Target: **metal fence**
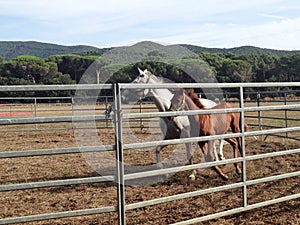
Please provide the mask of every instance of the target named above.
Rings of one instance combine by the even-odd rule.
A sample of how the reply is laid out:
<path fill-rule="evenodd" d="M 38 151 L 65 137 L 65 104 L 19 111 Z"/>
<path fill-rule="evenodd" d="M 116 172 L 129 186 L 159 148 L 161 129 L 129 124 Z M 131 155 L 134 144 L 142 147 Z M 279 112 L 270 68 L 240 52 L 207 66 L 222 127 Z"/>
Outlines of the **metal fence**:
<path fill-rule="evenodd" d="M 55 130 L 72 129 L 72 125 L 53 128 L 42 128 L 37 125 L 41 123 L 40 119 L 41 115 L 48 114 L 47 117 L 50 117 L 50 114 L 54 115 L 58 114 L 75 115 L 78 110 L 82 111 L 87 110 L 85 111 L 93 110 L 98 116 L 97 121 L 102 121 L 102 124 L 97 126 L 98 129 L 107 128 L 113 128 L 112 114 L 113 114 L 112 110 L 113 96 L 92 96 L 89 98 L 93 99 L 97 98 L 96 107 L 92 108 L 87 106 L 76 109 L 75 97 L 0 97 L 0 117 L 13 121 L 13 118 L 27 117 L 27 121 L 31 123 L 29 119 L 30 117 L 36 121 L 35 126 L 29 129 L 18 129 L 0 130 L 2 132 L 12 131 L 13 132 L 29 130 Z M 149 101 L 143 101 L 141 98 L 133 107 L 142 113 L 144 110 L 155 109 L 155 106 L 147 106 L 153 102 Z M 140 128 L 142 131 L 145 122 L 150 122 L 146 119 L 137 119 L 132 121 L 138 122 L 135 126 L 131 126 L 131 128 Z M 69 119 L 57 121 L 53 120 L 49 121 L 45 118 L 45 122 L 64 122 L 68 123 L 73 122 Z M 3 124 L 8 123 L 1 119 Z M 88 97 L 84 97 L 85 101 Z"/>
<path fill-rule="evenodd" d="M 245 103 L 250 103 L 258 107 L 266 105 L 282 103 L 284 105 L 292 104 L 296 104 L 300 102 L 300 95 L 299 97 L 300 90 L 293 90 L 267 91 L 263 91 L 259 90 L 257 91 L 250 91 L 244 92 L 244 96 L 252 96 L 251 100 L 249 97 L 245 99 Z M 256 115 L 245 115 L 245 118 L 249 118 L 256 119 L 256 122 L 248 123 L 248 126 L 256 127 L 260 130 L 271 128 L 285 128 L 289 127 L 289 122 L 300 122 L 300 109 L 284 109 L 284 116 L 277 116 L 263 115 L 263 111 L 258 111 Z M 224 94 L 224 99 L 218 99 L 219 102 L 240 103 L 236 96 L 240 96 L 238 92 L 229 92 L 225 90 L 224 93 L 217 93 L 219 95 Z M 261 135 L 261 141 L 265 139 L 269 136 L 283 137 L 296 140 L 300 140 L 300 138 L 289 136 L 288 131 L 284 135 L 276 134 L 265 135 L 264 139 Z M 142 112 L 146 109 L 149 109 L 149 107 L 144 107 L 143 104 L 148 104 L 154 102 L 141 100 L 136 103 L 139 107 L 140 112 Z M 272 125 L 272 120 L 280 121 L 284 125 L 278 126 Z M 147 120 L 140 119 L 139 126 L 142 130 L 144 126 L 144 122 L 147 122 Z M 290 116 L 288 112 L 299 112 L 296 116 Z M 295 98 L 289 98 L 289 95 L 295 95 Z M 201 93 L 198 93 L 199 97 L 203 97 Z M 210 95 L 216 94 L 216 93 L 207 93 Z M 155 109 L 155 105 L 151 108 Z M 277 96 L 275 97 L 268 97 L 270 96 Z M 232 98 L 233 95 L 235 98 Z"/>
<path fill-rule="evenodd" d="M 72 129 L 72 125 L 70 125 L 72 121 L 72 117 L 71 116 L 75 115 L 77 110 L 74 106 L 75 97 L 67 97 L 61 96 L 63 97 L 4 97 L 0 98 L 0 116 L 3 118 L 7 118 L 7 120 L 1 120 L 3 124 L 9 123 L 6 121 L 11 121 L 11 124 L 18 123 L 21 117 L 26 118 L 26 121 L 35 125 L 29 129 L 9 129 L 14 132 L 18 131 L 31 130 L 46 130 L 43 128 L 38 126 L 41 122 L 42 117 L 44 117 L 43 123 L 54 123 L 58 122 L 62 123 L 65 122 L 69 124 L 69 126 L 60 126 L 53 128 L 45 128 L 48 130 Z M 113 96 L 97 96 L 97 100 L 95 103 L 96 106 L 92 108 L 87 105 L 80 108 L 81 111 L 88 111 L 92 110 L 99 116 L 98 120 L 105 122 L 100 126 L 97 128 L 107 128 L 111 127 L 112 118 L 111 118 L 109 113 L 110 107 L 113 101 Z M 59 118 L 59 121 L 55 118 L 57 114 L 67 116 L 64 118 Z M 4 132 L 9 130 L 2 130 L 0 132 Z M 17 121 L 14 121 L 14 118 L 17 118 Z M 88 95 L 85 99 L 89 99 Z M 93 99 L 96 97 L 89 97 Z"/>
<path fill-rule="evenodd" d="M 35 118 L 43 114 L 49 113 L 56 114 L 54 113 L 74 115 L 77 109 L 74 108 L 74 97 L 2 97 L 0 100 L 0 116 L 5 117 L 5 116 L 10 118 L 23 116 Z M 263 91 L 254 91 L 243 92 L 245 96 L 252 96 L 252 98 L 246 98 L 244 102 L 256 104 L 258 107 L 270 104 L 281 103 L 285 105 L 300 102 L 300 97 L 296 97 L 295 99 L 289 99 L 288 96 L 292 94 L 298 96 L 299 90 Z M 300 117 L 295 117 L 289 116 L 289 112 L 300 112 L 300 109 L 292 109 L 288 110 L 284 110 L 284 115 L 280 117 L 268 116 L 264 116 L 260 110 L 255 116 L 245 115 L 245 118 L 252 118 L 257 119 L 257 123 L 248 123 L 249 126 L 257 127 L 261 130 L 268 128 L 287 128 L 290 121 L 300 121 Z M 95 109 L 97 115 L 102 115 L 101 120 L 105 122 L 96 128 L 98 129 L 105 128 L 113 128 L 112 117 L 112 110 L 113 96 L 98 96 L 96 104 L 100 106 Z M 141 113 L 148 110 L 157 110 L 150 99 L 145 100 L 141 99 L 135 103 L 134 108 Z M 238 92 L 230 92 L 226 91 L 223 93 L 217 93 L 217 95 L 224 94 L 224 99 L 219 101 L 222 102 L 238 103 L 239 101 L 235 96 L 240 96 Z M 133 121 L 138 122 L 130 128 L 140 128 L 141 130 L 145 127 L 145 123 L 150 121 L 142 118 L 138 118 Z M 263 121 L 269 121 L 272 120 L 282 121 L 283 125 L 281 126 L 276 126 Z M 49 129 L 51 128 L 45 128 L 47 130 L 72 129 L 72 126 L 64 126 Z M 39 127 L 37 122 L 35 125 L 34 130 L 45 130 Z M 8 131 L 23 131 L 26 129 L 11 129 Z M 284 133 L 286 138 L 295 139 L 294 137 L 290 137 L 288 133 Z M 87 107 L 79 110 L 95 110 Z M 274 136 L 283 137 L 283 135 L 274 134 L 269 136 Z M 160 126 L 152 126 L 152 128 L 157 128 Z M 5 132 L 8 130 L 0 130 L 0 132 Z M 123 105 L 121 109 L 127 109 Z M 267 96 L 277 96 L 273 98 Z M 197 94 L 201 97 L 201 93 Z M 211 95 L 216 93 L 208 93 Z M 59 109 L 51 109 L 55 107 Z M 231 98 L 233 95 L 236 98 Z M 132 105 L 130 109 L 133 109 Z"/>
<path fill-rule="evenodd" d="M 4 86 L 0 87 L 0 91 L 34 91 L 57 90 L 74 90 L 113 89 L 114 95 L 114 107 L 115 145 L 87 146 L 83 149 L 78 147 L 70 148 L 48 149 L 39 150 L 35 149 L 30 150 L 18 151 L 0 152 L 0 158 L 9 158 L 50 155 L 80 153 L 85 152 L 112 151 L 116 151 L 116 175 L 70 179 L 36 182 L 0 185 L 0 192 L 71 185 L 94 183 L 110 181 L 116 182 L 118 196 L 117 200 L 118 204 L 105 207 L 52 213 L 6 218 L 0 218 L 0 224 L 7 224 L 27 222 L 98 214 L 112 212 L 118 212 L 118 224 L 126 224 L 126 212 L 132 210 L 159 204 L 232 189 L 240 188 L 243 193 L 243 202 L 241 207 L 236 208 L 176 223 L 177 224 L 192 224 L 203 221 L 243 212 L 265 206 L 293 199 L 300 198 L 300 193 L 290 195 L 253 204 L 248 204 L 247 190 L 249 186 L 287 178 L 300 176 L 300 171 L 294 172 L 251 180 L 247 180 L 246 162 L 261 159 L 300 153 L 300 148 L 267 153 L 250 156 L 246 154 L 245 147 L 245 137 L 261 135 L 271 135 L 286 132 L 300 132 L 300 126 L 262 130 L 246 132 L 242 129 L 241 133 L 169 140 L 163 141 L 152 141 L 140 143 L 124 143 L 122 133 L 123 120 L 184 115 L 233 112 L 240 112 L 242 127 L 244 127 L 245 112 L 261 112 L 271 110 L 292 110 L 300 108 L 300 104 L 246 107 L 244 105 L 244 87 L 300 87 L 300 83 L 264 83 L 218 84 L 218 88 L 239 88 L 240 100 L 240 107 L 230 109 L 208 110 L 204 112 L 200 110 L 192 111 L 144 113 L 122 113 L 122 105 L 120 95 L 122 89 L 147 88 L 174 88 L 175 85 L 179 88 L 184 88 L 188 87 L 195 88 L 203 87 L 208 88 L 214 88 L 216 84 L 169 84 L 149 85 L 127 84 L 101 85 L 93 85 L 37 86 Z M 124 173 L 124 150 L 149 147 L 155 147 L 159 145 L 185 143 L 212 140 L 230 137 L 242 137 L 243 154 L 240 158 L 229 159 L 222 161 L 210 162 L 151 171 L 127 174 Z M 243 172 L 241 182 L 196 191 L 139 202 L 131 204 L 126 204 L 125 197 L 126 196 L 125 187 L 126 181 L 142 178 L 172 173 L 176 172 L 228 164 L 236 162 L 242 163 Z M 19 124 L 70 122 L 75 121 L 88 121 L 98 119 L 103 119 L 103 116 L 96 116 L 92 118 L 89 116 L 82 116 L 74 118 L 73 116 L 54 116 L 50 117 L 19 118 L 11 119 L 0 119 L 0 125 Z"/>

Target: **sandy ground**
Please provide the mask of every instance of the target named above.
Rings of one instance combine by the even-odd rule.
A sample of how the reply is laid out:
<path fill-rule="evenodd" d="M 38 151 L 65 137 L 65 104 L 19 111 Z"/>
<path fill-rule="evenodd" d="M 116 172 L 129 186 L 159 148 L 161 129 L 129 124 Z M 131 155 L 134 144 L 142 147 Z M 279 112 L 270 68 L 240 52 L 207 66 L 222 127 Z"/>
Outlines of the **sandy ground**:
<path fill-rule="evenodd" d="M 0 218 L 54 212 L 91 208 L 116 205 L 117 192 L 115 183 L 107 182 L 102 183 L 45 188 L 16 191 L 2 192 L 0 196 Z M 15 183 L 65 179 L 70 178 L 90 177 L 99 176 L 95 169 L 102 174 L 111 174 L 113 170 L 111 163 L 103 164 L 103 160 L 97 164 L 97 159 L 102 155 L 94 155 L 71 154 L 48 156 L 7 159 L 0 159 L 0 185 Z M 126 215 L 128 224 L 167 224 L 189 219 L 242 206 L 242 190 L 240 188 L 232 190 L 214 193 L 128 211 Z M 241 181 L 241 176 L 236 174 L 233 165 L 227 165 L 221 168 L 230 176 L 230 181 L 224 181 L 211 169 L 199 170 L 195 181 L 188 179 L 189 172 L 179 172 L 167 178 L 159 178 L 153 183 L 147 184 L 143 181 L 126 185 L 126 203 L 128 204 L 186 192 L 195 191 Z M 2 132 L 0 139 L 1 151 L 66 147 L 76 147 L 77 143 L 71 130 L 59 130 L 57 131 L 40 131 Z M 296 199 L 243 213 L 201 223 L 217 225 L 222 224 L 300 224 L 300 200 Z M 300 154 L 285 156 L 247 162 L 247 179 L 255 179 L 299 170 Z M 300 192 L 300 177 L 296 177 L 250 186 L 248 190 L 248 204 L 253 204 L 264 200 L 268 200 Z M 155 154 L 153 148 L 134 151 L 130 150 L 124 153 L 126 173 L 155 169 Z M 251 138 L 246 140 L 246 150 L 249 155 L 299 148 L 299 142 L 270 137 L 262 143 Z M 104 214 L 47 221 L 33 222 L 27 224 L 79 224 L 83 225 L 98 224 L 117 224 L 117 213 Z M 162 153 L 165 167 L 183 164 L 185 152 L 184 146 L 169 146 Z M 133 129 L 137 139 L 148 141 L 153 138 L 159 140 L 161 134 L 146 130 Z M 113 130 L 101 129 L 98 134 L 104 144 L 111 144 L 114 138 Z M 202 155 L 197 147 L 195 150 L 196 163 L 202 160 Z M 232 158 L 232 152 L 227 144 L 224 151 L 227 158 Z M 130 142 L 130 137 L 124 135 L 125 142 Z M 114 153 L 107 153 L 113 157 Z"/>

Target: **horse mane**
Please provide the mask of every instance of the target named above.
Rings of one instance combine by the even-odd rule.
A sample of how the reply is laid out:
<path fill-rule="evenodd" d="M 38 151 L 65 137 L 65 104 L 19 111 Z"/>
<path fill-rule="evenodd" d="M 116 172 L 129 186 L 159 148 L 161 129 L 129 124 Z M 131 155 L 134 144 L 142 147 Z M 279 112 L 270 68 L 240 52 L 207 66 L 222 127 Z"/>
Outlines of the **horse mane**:
<path fill-rule="evenodd" d="M 162 79 L 161 79 L 155 75 L 153 74 L 149 71 L 146 72 L 148 76 L 152 78 L 159 83 L 162 83 L 163 82 Z"/>
<path fill-rule="evenodd" d="M 187 94 L 195 104 L 196 105 L 201 109 L 205 108 L 205 107 L 201 102 L 198 96 L 194 91 L 194 89 L 190 88 L 188 89 L 184 89 L 185 94 Z"/>
<path fill-rule="evenodd" d="M 197 107 L 199 107 L 199 109 L 204 109 L 205 107 L 201 102 L 199 98 L 192 88 L 188 88 L 190 89 L 184 89 L 184 93 L 188 95 Z M 231 104 L 224 102 L 226 103 L 223 103 L 219 104 L 212 108 L 221 108 L 221 109 L 225 107 L 219 107 L 223 104 L 226 104 L 228 108 L 234 108 L 231 105 Z M 245 122 L 244 124 L 244 131 L 247 132 L 248 130 L 248 126 Z M 234 112 L 233 114 L 235 114 Z"/>

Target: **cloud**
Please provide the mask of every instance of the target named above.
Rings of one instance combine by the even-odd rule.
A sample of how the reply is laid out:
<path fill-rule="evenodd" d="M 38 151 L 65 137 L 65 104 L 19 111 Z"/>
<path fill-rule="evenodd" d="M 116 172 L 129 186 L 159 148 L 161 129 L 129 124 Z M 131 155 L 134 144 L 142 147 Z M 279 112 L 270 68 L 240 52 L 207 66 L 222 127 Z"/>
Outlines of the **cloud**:
<path fill-rule="evenodd" d="M 260 13 L 257 15 L 264 17 L 274 19 L 289 19 L 287 17 L 274 15 L 270 14 Z"/>
<path fill-rule="evenodd" d="M 182 0 L 126 0 L 122 1 L 116 0 L 105 1 L 93 0 L 25 0 L 2 0 L 0 4 L 0 15 L 2 22 L 0 29 L 5 30 L 0 39 L 18 40 L 27 39 L 69 44 L 88 44 L 101 47 L 118 45 L 131 43 L 142 40 L 154 40 L 175 43 L 190 43 L 215 47 L 229 47 L 242 45 L 277 46 L 281 48 L 299 46 L 295 39 L 300 36 L 296 23 L 300 24 L 296 16 L 292 17 L 288 16 L 290 6 L 297 7 L 298 2 L 292 4 L 283 0 L 254 0 L 250 1 L 222 0 L 211 0 L 206 2 L 195 0 L 186 1 Z"/>
<path fill-rule="evenodd" d="M 216 14 L 248 9 L 256 7 L 261 7 L 267 4 L 273 3 L 279 0 L 253 0 L 249 2 L 243 1 L 229 0 L 225 1 L 221 0 L 211 0 L 204 3 L 200 1 L 194 0 L 185 1 L 181 0 L 154 0 L 150 1 L 146 0 L 127 0 L 122 1 L 116 0 L 105 1 L 93 0 L 45 0 L 41 1 L 37 0 L 5 0 L 0 2 L 0 14 L 5 15 L 31 18 L 45 20 L 60 20 L 64 18 L 82 18 L 82 16 L 97 16 L 103 18 L 110 15 L 124 14 L 128 17 L 136 17 L 135 20 L 143 19 L 154 20 L 158 20 L 162 18 L 167 18 L 171 15 L 174 20 L 177 16 L 178 20 L 183 17 L 203 17 Z"/>
<path fill-rule="evenodd" d="M 210 47 L 235 47 L 245 45 L 251 45 L 261 47 L 277 49 L 287 49 L 291 50 L 300 49 L 299 39 L 300 35 L 300 16 L 299 18 L 289 19 L 283 19 L 278 21 L 274 21 L 262 24 L 248 26 L 244 25 L 230 24 L 220 24 L 210 23 L 200 25 L 197 30 L 191 28 L 183 32 L 183 34 L 179 34 L 162 38 L 161 41 L 172 43 L 190 43 Z"/>

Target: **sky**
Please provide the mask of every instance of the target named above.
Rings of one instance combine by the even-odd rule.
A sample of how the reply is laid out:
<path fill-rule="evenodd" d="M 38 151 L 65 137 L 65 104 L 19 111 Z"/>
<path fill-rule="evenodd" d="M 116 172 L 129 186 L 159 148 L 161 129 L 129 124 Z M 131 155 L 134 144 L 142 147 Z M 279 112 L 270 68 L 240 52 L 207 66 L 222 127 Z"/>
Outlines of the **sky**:
<path fill-rule="evenodd" d="M 0 41 L 36 41 L 66 45 L 91 45 L 99 48 L 129 45 L 141 41 L 153 41 L 166 44 L 191 44 L 206 47 L 228 48 L 248 45 L 266 48 L 288 50 L 300 50 L 300 0 L 208 0 L 98 0 L 0 0 Z"/>

